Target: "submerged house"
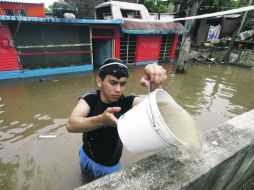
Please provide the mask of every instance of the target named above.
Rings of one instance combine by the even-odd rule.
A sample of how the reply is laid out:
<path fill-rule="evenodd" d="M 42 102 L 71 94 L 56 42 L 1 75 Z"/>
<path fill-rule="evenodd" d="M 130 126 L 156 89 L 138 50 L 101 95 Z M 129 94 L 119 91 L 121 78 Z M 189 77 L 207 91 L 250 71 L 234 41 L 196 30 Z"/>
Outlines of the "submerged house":
<path fill-rule="evenodd" d="M 16 16 L 35 17 L 45 17 L 44 5 L 45 4 L 37 0 L 31 0 L 28 2 L 26 2 L 22 0 L 16 0 L 12 1 L 8 0 L 0 0 L 0 16 L 3 15 Z"/>
<path fill-rule="evenodd" d="M 101 64 L 104 59 L 111 57 L 121 58 L 129 65 L 140 65 L 163 61 L 173 61 L 179 36 L 183 33 L 184 27 L 179 23 L 156 21 L 149 20 L 149 13 L 143 5 L 111 1 L 96 7 L 96 15 L 97 19 L 74 19 L 52 18 L 9 16 L 6 15 L 0 16 L 0 79 L 22 78 L 29 77 L 92 70 Z"/>

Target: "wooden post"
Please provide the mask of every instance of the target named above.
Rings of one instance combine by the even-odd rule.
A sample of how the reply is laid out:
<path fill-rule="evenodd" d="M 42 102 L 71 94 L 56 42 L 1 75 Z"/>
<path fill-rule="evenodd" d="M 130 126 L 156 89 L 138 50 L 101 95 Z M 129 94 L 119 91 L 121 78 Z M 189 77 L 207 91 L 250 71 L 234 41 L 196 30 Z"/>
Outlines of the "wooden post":
<path fill-rule="evenodd" d="M 238 30 L 237 35 L 238 37 L 241 31 L 247 16 L 248 12 L 247 10 L 244 14 L 244 15 L 242 19 L 241 24 Z M 248 6 L 251 6 L 252 4 L 252 0 L 249 0 L 249 2 Z"/>
<path fill-rule="evenodd" d="M 185 31 L 182 38 L 182 46 L 179 55 L 176 68 L 176 73 L 185 73 L 186 67 L 187 69 L 186 61 L 188 58 L 191 46 L 191 44 L 190 31 L 195 22 L 195 20 L 189 20 L 185 21 Z M 191 6 L 191 11 L 189 15 L 189 11 L 190 7 L 188 7 L 188 11 L 186 16 L 192 16 L 196 15 L 197 11 L 203 0 L 198 1 L 198 0 L 192 2 L 193 4 L 192 8 Z"/>
<path fill-rule="evenodd" d="M 230 56 L 231 50 L 232 50 L 234 46 L 235 40 L 236 37 L 239 36 L 239 35 L 241 31 L 247 16 L 248 12 L 249 11 L 245 11 L 244 15 L 242 19 L 241 24 L 240 22 L 238 23 L 236 28 L 239 28 L 238 31 L 236 30 L 233 35 L 230 42 L 229 47 L 224 55 L 223 59 L 221 60 L 226 63 L 226 61 L 227 63 Z M 249 2 L 248 6 L 250 6 L 252 4 L 252 0 L 249 0 Z"/>

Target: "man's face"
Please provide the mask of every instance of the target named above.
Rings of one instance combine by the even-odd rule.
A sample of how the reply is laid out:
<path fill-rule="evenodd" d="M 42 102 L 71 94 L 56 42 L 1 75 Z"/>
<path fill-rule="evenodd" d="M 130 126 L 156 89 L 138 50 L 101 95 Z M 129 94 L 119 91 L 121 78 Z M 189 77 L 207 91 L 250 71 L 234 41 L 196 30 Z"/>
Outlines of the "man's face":
<path fill-rule="evenodd" d="M 111 75 L 106 75 L 106 76 L 103 81 L 98 75 L 97 78 L 97 83 L 98 85 L 101 89 L 101 98 L 104 103 L 110 103 L 118 101 L 118 100 L 122 95 L 125 89 L 125 88 L 127 81 L 128 78 L 126 77 L 122 77 L 119 79 Z"/>

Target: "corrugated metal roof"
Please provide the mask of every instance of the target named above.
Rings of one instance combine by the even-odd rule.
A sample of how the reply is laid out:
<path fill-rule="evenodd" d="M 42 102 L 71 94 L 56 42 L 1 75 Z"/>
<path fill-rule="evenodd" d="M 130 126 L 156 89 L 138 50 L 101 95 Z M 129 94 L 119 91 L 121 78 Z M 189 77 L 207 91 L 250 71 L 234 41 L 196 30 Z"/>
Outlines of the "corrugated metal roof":
<path fill-rule="evenodd" d="M 0 0 L 0 4 L 1 2 L 8 3 L 16 3 L 31 4 L 46 4 L 41 0 Z"/>
<path fill-rule="evenodd" d="M 140 31 L 138 32 L 145 31 L 154 31 L 158 33 L 171 33 L 181 33 L 184 31 L 184 27 L 181 23 L 171 22 L 153 21 L 155 20 L 149 21 L 145 21 L 140 20 L 136 21 L 128 20 L 123 20 L 123 28 L 128 31 Z"/>

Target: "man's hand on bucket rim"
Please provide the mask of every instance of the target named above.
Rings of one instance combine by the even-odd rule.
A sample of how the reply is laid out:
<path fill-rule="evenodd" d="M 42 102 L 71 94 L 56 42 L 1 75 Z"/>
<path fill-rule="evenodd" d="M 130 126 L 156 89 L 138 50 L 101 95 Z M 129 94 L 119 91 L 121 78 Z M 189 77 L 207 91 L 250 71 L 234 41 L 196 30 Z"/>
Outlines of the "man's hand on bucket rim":
<path fill-rule="evenodd" d="M 114 113 L 119 112 L 121 109 L 121 107 L 109 107 L 102 113 L 104 128 L 105 126 L 109 126 L 116 127 L 117 125 L 117 121 L 119 120 L 115 117 Z"/>

